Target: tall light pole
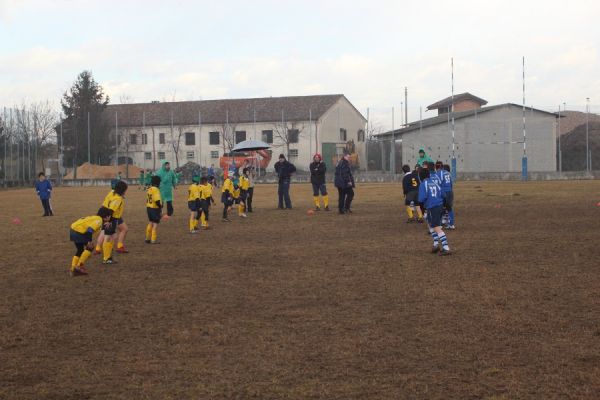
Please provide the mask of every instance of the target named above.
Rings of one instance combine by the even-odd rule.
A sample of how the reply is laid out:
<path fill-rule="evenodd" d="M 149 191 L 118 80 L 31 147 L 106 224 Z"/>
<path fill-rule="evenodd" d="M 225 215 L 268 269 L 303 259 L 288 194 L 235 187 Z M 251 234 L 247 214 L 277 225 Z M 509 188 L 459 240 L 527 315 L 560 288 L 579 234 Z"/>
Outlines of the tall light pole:
<path fill-rule="evenodd" d="M 589 142 L 589 101 L 590 101 L 589 97 L 587 98 L 586 99 L 586 169 L 589 173 L 590 169 L 590 163 Z"/>
<path fill-rule="evenodd" d="M 561 129 L 560 122 L 561 116 L 560 112 L 561 112 L 560 104 L 559 103 L 558 110 L 557 128 L 558 140 L 558 164 L 559 172 L 562 172 L 562 163 L 561 144 Z"/>

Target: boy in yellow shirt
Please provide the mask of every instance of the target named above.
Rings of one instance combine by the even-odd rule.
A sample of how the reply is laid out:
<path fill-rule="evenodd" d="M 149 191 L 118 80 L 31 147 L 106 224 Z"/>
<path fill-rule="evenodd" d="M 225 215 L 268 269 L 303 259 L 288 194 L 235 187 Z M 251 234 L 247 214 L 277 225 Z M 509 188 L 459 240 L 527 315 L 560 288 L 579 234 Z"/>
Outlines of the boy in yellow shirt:
<path fill-rule="evenodd" d="M 239 191 L 240 189 L 239 200 L 238 213 L 240 217 L 246 218 L 247 214 L 245 213 L 246 209 L 246 202 L 250 185 L 249 174 L 249 168 L 244 168 L 241 175 L 239 179 Z"/>
<path fill-rule="evenodd" d="M 146 205 L 149 222 L 146 228 L 145 244 L 158 244 L 157 235 L 157 229 L 162 217 L 162 210 L 163 206 L 161 198 L 160 190 L 159 190 L 161 178 L 158 176 L 153 176 L 151 179 L 151 187 L 147 190 Z"/>
<path fill-rule="evenodd" d="M 198 211 L 200 215 L 200 219 L 202 228 L 206 230 L 209 229 L 209 222 L 208 224 L 209 216 L 209 211 L 210 205 L 215 203 L 212 194 L 212 189 L 213 187 L 206 177 L 202 177 L 200 183 L 201 192 L 200 207 Z"/>
<path fill-rule="evenodd" d="M 105 207 L 101 207 L 97 215 L 84 217 L 72 223 L 70 227 L 70 240 L 74 243 L 77 250 L 72 259 L 70 270 L 70 276 L 76 276 L 87 275 L 84 265 L 87 260 L 90 256 L 93 249 L 92 238 L 94 233 L 98 232 L 102 227 L 110 223 L 113 213 L 113 211 Z"/>
<path fill-rule="evenodd" d="M 198 221 L 200 212 L 201 188 L 198 184 L 199 182 L 199 176 L 192 176 L 192 183 L 188 189 L 188 207 L 190 211 L 189 228 L 189 233 L 193 234 L 197 233 Z"/>
<path fill-rule="evenodd" d="M 231 222 L 228 218 L 228 209 L 232 206 L 234 199 L 234 187 L 232 179 L 229 175 L 224 181 L 222 186 L 222 190 L 221 201 L 224 205 L 222 219 L 223 222 Z"/>
<path fill-rule="evenodd" d="M 111 222 L 103 231 L 104 239 L 102 244 L 103 264 L 114 264 L 118 263 L 111 257 L 115 239 L 122 239 L 121 235 L 122 231 L 126 233 L 128 229 L 122 218 L 124 210 L 124 196 L 128 188 L 127 183 L 123 181 L 117 182 L 113 191 L 106 196 L 102 206 L 111 209 L 113 212 Z M 117 251 L 122 253 L 126 252 L 122 242 L 120 242 L 121 248 L 120 252 L 118 246 Z M 120 229 L 122 225 L 124 225 L 124 229 Z M 100 243 L 100 237 L 97 242 Z M 119 229 L 120 233 L 116 233 Z"/>

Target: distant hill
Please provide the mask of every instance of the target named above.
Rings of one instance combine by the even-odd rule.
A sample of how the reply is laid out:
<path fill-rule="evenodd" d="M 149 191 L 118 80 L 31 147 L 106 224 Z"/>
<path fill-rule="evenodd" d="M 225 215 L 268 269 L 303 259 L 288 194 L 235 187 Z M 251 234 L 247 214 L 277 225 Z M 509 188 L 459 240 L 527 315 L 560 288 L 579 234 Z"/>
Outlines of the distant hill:
<path fill-rule="evenodd" d="M 560 126 L 560 134 L 563 135 L 569 133 L 579 126 L 586 123 L 586 113 L 582 112 L 574 111 L 561 111 Z M 600 115 L 592 113 L 590 113 L 589 118 L 590 122 L 600 122 Z"/>
<path fill-rule="evenodd" d="M 561 138 L 562 160 L 563 171 L 580 171 L 586 169 L 586 136 L 585 113 L 574 113 L 581 115 L 576 115 L 571 120 L 561 119 L 561 132 L 562 130 L 563 121 L 567 120 L 567 122 L 573 124 L 582 120 L 580 118 L 583 114 L 583 122 L 562 134 Z M 592 153 L 592 169 L 596 170 L 600 170 L 600 116 L 591 113 L 589 127 L 589 148 Z"/>

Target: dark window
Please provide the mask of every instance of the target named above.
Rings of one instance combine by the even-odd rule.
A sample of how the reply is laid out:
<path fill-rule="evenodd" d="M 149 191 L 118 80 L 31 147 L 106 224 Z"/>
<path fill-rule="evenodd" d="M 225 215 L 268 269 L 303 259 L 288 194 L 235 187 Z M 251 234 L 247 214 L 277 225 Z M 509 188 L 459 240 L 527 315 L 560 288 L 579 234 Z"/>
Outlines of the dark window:
<path fill-rule="evenodd" d="M 144 158 L 147 160 L 151 160 L 152 158 L 152 153 L 150 152 L 145 152 L 144 154 Z"/>
<path fill-rule="evenodd" d="M 357 134 L 357 141 L 360 142 L 364 142 L 365 140 L 365 134 L 364 130 L 360 129 Z"/>
<path fill-rule="evenodd" d="M 299 153 L 298 154 L 298 149 L 290 149 L 289 152 L 289 157 L 291 158 L 293 157 L 297 158 Z"/>
<path fill-rule="evenodd" d="M 241 142 L 246 140 L 246 131 L 236 131 L 235 134 L 235 143 L 237 144 Z"/>
<path fill-rule="evenodd" d="M 220 133 L 218 132 L 209 132 L 209 144 L 212 145 L 219 145 L 220 143 Z"/>
<path fill-rule="evenodd" d="M 288 142 L 291 143 L 298 143 L 299 139 L 299 130 L 297 129 L 289 129 L 288 132 Z"/>
<path fill-rule="evenodd" d="M 347 130 L 343 128 L 340 128 L 340 140 L 345 142 L 346 140 L 347 142 Z"/>
<path fill-rule="evenodd" d="M 219 151 L 211 151 L 211 158 L 214 159 L 218 159 L 219 157 Z"/>
<path fill-rule="evenodd" d="M 137 144 L 137 135 L 135 134 L 130 134 L 129 136 L 129 140 L 130 144 L 135 145 Z"/>
<path fill-rule="evenodd" d="M 266 143 L 272 144 L 273 142 L 273 131 L 271 130 L 263 130 L 262 133 L 262 141 Z"/>
<path fill-rule="evenodd" d="M 159 133 L 159 144 L 165 144 L 165 133 Z"/>
<path fill-rule="evenodd" d="M 165 159 L 165 152 L 158 152 L 158 158 L 161 160 Z"/>
<path fill-rule="evenodd" d="M 145 145 L 147 144 L 147 134 L 142 134 L 142 144 Z"/>
<path fill-rule="evenodd" d="M 195 133 L 193 132 L 186 132 L 185 135 L 185 145 L 191 146 L 189 145 L 195 145 Z"/>

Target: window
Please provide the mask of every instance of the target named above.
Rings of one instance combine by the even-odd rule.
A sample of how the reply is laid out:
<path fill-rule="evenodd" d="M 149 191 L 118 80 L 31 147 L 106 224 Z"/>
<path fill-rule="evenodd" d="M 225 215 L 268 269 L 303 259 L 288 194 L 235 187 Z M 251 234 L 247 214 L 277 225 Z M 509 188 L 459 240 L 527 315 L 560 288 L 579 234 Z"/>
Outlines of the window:
<path fill-rule="evenodd" d="M 159 133 L 159 144 L 165 144 L 165 133 Z"/>
<path fill-rule="evenodd" d="M 298 149 L 290 149 L 289 152 L 289 157 L 298 157 Z"/>
<path fill-rule="evenodd" d="M 165 157 L 165 152 L 158 152 L 158 159 L 163 160 L 167 157 Z"/>
<path fill-rule="evenodd" d="M 246 131 L 236 131 L 235 134 L 235 143 L 237 144 L 241 142 L 246 140 Z"/>
<path fill-rule="evenodd" d="M 142 145 L 146 145 L 148 142 L 147 134 L 142 134 Z"/>
<path fill-rule="evenodd" d="M 186 132 L 185 135 L 185 145 L 189 146 L 191 145 L 195 145 L 195 133 L 193 132 Z"/>
<path fill-rule="evenodd" d="M 191 160 L 195 158 L 195 156 L 194 151 L 190 151 L 186 152 L 186 158 L 189 160 Z"/>
<path fill-rule="evenodd" d="M 288 142 L 291 143 L 298 143 L 299 139 L 299 130 L 297 129 L 289 129 L 288 132 Z"/>
<path fill-rule="evenodd" d="M 150 152 L 145 152 L 144 155 L 144 159 L 147 160 L 151 160 L 152 158 L 152 153 Z"/>
<path fill-rule="evenodd" d="M 211 151 L 211 158 L 214 159 L 218 159 L 219 157 L 219 151 Z"/>
<path fill-rule="evenodd" d="M 273 143 L 273 131 L 271 130 L 263 130 L 262 133 L 262 141 L 266 143 L 271 144 Z"/>
<path fill-rule="evenodd" d="M 212 145 L 219 145 L 220 143 L 220 132 L 209 132 L 209 144 Z"/>
<path fill-rule="evenodd" d="M 340 140 L 345 142 L 346 140 L 347 142 L 347 130 L 343 128 L 340 128 Z"/>
<path fill-rule="evenodd" d="M 129 137 L 129 141 L 131 145 L 136 145 L 137 143 L 137 135 L 135 134 L 130 134 Z"/>
<path fill-rule="evenodd" d="M 359 129 L 357 133 L 357 141 L 360 142 L 364 142 L 365 140 L 365 134 L 364 130 L 360 129 Z"/>

